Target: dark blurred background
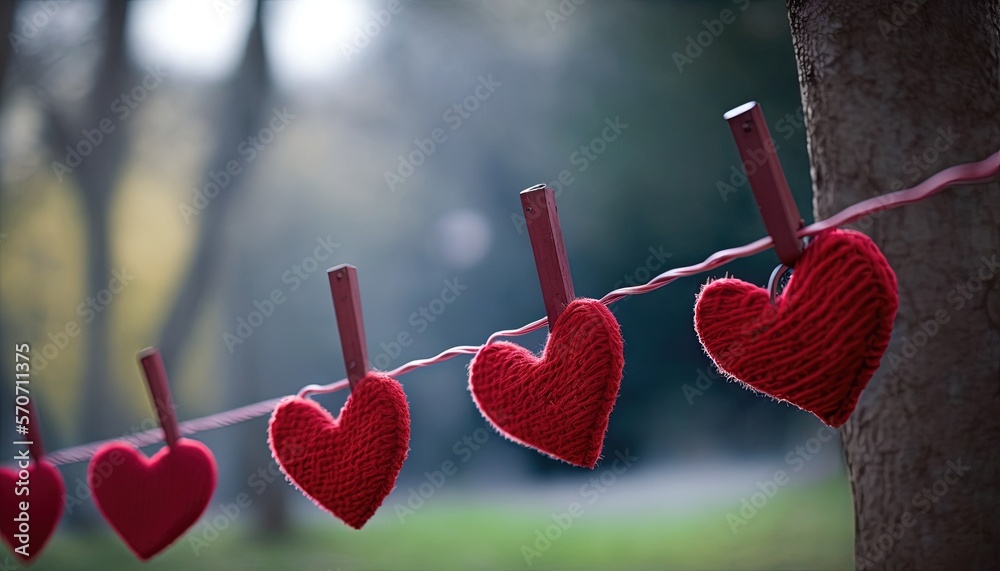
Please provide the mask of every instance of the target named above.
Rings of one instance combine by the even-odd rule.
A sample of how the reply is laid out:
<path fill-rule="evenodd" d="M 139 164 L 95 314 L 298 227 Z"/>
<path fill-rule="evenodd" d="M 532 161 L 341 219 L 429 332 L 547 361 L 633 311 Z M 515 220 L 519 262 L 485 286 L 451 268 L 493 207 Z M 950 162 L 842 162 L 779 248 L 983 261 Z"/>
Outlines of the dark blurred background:
<path fill-rule="evenodd" d="M 109 1 L 6 2 L 0 144 L 0 286 L 3 347 L 28 341 L 35 356 L 32 388 L 50 450 L 151 428 L 153 415 L 134 354 L 149 344 L 162 349 L 181 421 L 294 392 L 305 384 L 333 382 L 345 373 L 324 269 L 343 262 L 358 265 L 370 357 L 383 371 L 539 318 L 545 313 L 516 193 L 541 181 L 555 188 L 577 296 L 596 297 L 765 234 L 722 113 L 752 99 L 762 103 L 791 188 L 808 223 L 811 217 L 810 182 L 795 63 L 784 2 L 766 0 L 721 2 L 558 0 L 301 0 Z M 763 285 L 778 259 L 769 252 L 613 305 L 627 344 L 625 377 L 605 442 L 605 460 L 592 472 L 564 465 L 499 437 L 481 418 L 468 394 L 465 358 L 402 375 L 412 414 L 411 450 L 395 490 L 363 532 L 352 531 L 314 507 L 278 476 L 266 446 L 266 417 L 194 436 L 211 446 L 219 463 L 219 487 L 203 520 L 149 567 L 167 569 L 452 569 L 539 568 L 827 569 L 852 567 L 851 502 L 837 439 L 816 445 L 822 425 L 811 415 L 755 395 L 717 376 L 691 327 L 694 295 L 708 278 L 729 274 Z M 125 569 L 139 566 L 85 497 L 83 463 L 61 467 L 73 504 L 37 569 Z M 546 545 L 540 536 L 576 500 L 585 511 Z M 623 473 L 608 472 L 617 453 L 636 458 Z M 316 399 L 335 413 L 347 396 L 343 392 Z M 435 473 L 449 460 L 459 468 L 441 484 Z M 1 394 L 4 420 L 12 408 L 13 383 Z M 540 350 L 544 330 L 516 341 Z M 2 421 L 3 450 L 10 451 L 12 422 Z M 251 500 L 234 516 L 229 508 L 243 493 Z M 788 483 L 771 488 L 777 470 L 790 474 Z M 4 350 L 3 370 L 13 370 L 11 351 Z"/>

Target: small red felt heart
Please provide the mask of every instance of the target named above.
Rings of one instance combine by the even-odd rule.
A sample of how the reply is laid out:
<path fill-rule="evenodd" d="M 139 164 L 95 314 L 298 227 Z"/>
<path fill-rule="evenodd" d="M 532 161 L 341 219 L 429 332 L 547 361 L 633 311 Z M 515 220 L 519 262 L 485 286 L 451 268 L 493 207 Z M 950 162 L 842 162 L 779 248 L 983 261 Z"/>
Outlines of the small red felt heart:
<path fill-rule="evenodd" d="M 506 438 L 577 466 L 593 468 L 599 459 L 610 415 L 618 395 L 624 367 L 623 343 L 618 322 L 604 304 L 592 299 L 578 299 L 571 302 L 550 329 L 550 334 L 540 359 L 525 348 L 506 342 L 491 343 L 480 350 L 470 364 L 470 387 L 475 403 L 483 415 Z"/>
<path fill-rule="evenodd" d="M 97 507 L 115 531 L 138 558 L 146 561 L 170 545 L 198 520 L 207 507 L 215 488 L 217 476 L 215 460 L 210 450 L 202 442 L 181 438 L 171 447 L 165 447 L 149 458 L 129 444 L 115 442 L 102 447 L 91 460 L 88 469 L 88 481 Z"/>
<path fill-rule="evenodd" d="M 298 397 L 285 398 L 274 410 L 269 425 L 269 444 L 272 454 L 287 477 L 301 492 L 319 506 L 359 530 L 373 515 L 393 488 L 407 454 L 410 434 L 410 416 L 405 394 L 397 380 L 371 371 L 361 381 L 348 398 L 336 419 L 326 410 L 312 400 Z"/>
<path fill-rule="evenodd" d="M 721 279 L 708 283 L 699 294 L 695 309 L 695 327 L 704 349 L 722 372 L 756 390 L 810 412 L 832 427 L 841 426 L 854 410 L 860 395 L 877 368 L 888 344 L 898 304 L 896 277 L 887 261 L 870 238 L 858 232 L 846 230 L 830 230 L 817 236 L 796 263 L 793 275 L 781 295 L 772 305 L 768 290 L 734 279 Z"/>
<path fill-rule="evenodd" d="M 0 536 L 17 557 L 25 562 L 29 562 L 39 555 L 54 531 L 62 514 L 65 502 L 65 487 L 61 475 L 53 465 L 43 460 L 39 462 L 32 462 L 26 470 L 28 478 L 22 478 L 21 470 L 0 469 L 0 510 L 4 515 L 0 522 Z M 22 513 L 22 502 L 27 502 L 27 521 L 18 521 Z M 22 524 L 27 526 L 27 542 L 15 536 L 24 535 Z M 19 486 L 19 481 L 27 483 Z"/>

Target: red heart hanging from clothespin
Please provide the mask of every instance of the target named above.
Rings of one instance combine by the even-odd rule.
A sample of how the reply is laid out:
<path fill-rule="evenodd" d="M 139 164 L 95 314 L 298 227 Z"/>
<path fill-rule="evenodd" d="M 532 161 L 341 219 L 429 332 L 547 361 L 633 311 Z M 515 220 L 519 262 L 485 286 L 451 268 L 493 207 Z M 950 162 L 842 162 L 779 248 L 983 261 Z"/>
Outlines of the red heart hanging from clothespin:
<path fill-rule="evenodd" d="M 345 264 L 327 270 L 351 393 L 336 419 L 315 401 L 299 396 L 286 398 L 276 407 L 269 424 L 269 444 L 272 454 L 287 477 L 309 499 L 350 526 L 359 529 L 372 517 L 394 486 L 408 452 L 410 429 L 409 409 L 401 384 L 388 376 L 369 371 L 356 267 Z"/>
<path fill-rule="evenodd" d="M 24 436 L 25 440 L 14 442 L 15 446 L 29 446 L 31 461 L 23 454 L 15 456 L 16 469 L 0 468 L 0 511 L 5 515 L 0 521 L 0 537 L 20 560 L 29 563 L 41 553 L 57 526 L 65 506 L 65 488 L 63 478 L 55 466 L 45 460 L 38 419 L 31 401 L 24 406 L 18 405 L 18 409 L 24 408 L 27 412 L 23 415 L 14 415 L 19 418 L 27 418 L 28 433 Z"/>
<path fill-rule="evenodd" d="M 505 437 L 577 466 L 593 468 L 599 459 L 610 415 L 618 395 L 624 367 L 623 344 L 619 324 L 605 305 L 593 299 L 574 299 L 572 283 L 552 190 L 541 185 L 521 192 L 521 199 L 547 311 L 550 334 L 541 358 L 524 348 L 508 342 L 489 343 L 478 352 L 470 364 L 470 390 L 480 411 Z"/>
<path fill-rule="evenodd" d="M 695 327 L 704 349 L 722 372 L 765 394 L 812 412 L 829 426 L 841 426 L 853 412 L 859 396 L 876 369 L 888 344 L 898 303 L 895 275 L 883 255 L 868 237 L 855 231 L 831 230 L 820 234 L 806 249 L 798 232 L 803 223 L 779 162 L 760 106 L 752 101 L 724 114 L 745 164 L 755 165 L 748 172 L 748 179 L 763 220 L 782 264 L 774 272 L 768 290 L 734 279 L 721 279 L 707 284 L 699 294 L 695 309 Z M 779 298 L 776 294 L 783 275 L 794 266 L 794 273 Z"/>
<path fill-rule="evenodd" d="M 293 484 L 312 501 L 355 529 L 359 529 L 372 517 L 394 486 L 408 452 L 409 432 L 409 411 L 401 385 L 392 378 L 370 372 L 351 393 L 336 419 L 312 399 L 290 397 L 277 406 L 269 424 L 269 445 L 282 470 Z"/>
<path fill-rule="evenodd" d="M 216 482 L 216 467 L 210 450 L 200 442 L 182 438 L 148 458 L 140 451 L 124 443 L 113 443 L 102 448 L 93 458 L 89 466 L 88 478 L 95 501 L 104 517 L 135 555 L 142 560 L 148 560 L 170 545 L 198 520 L 210 501 Z"/>
<path fill-rule="evenodd" d="M 695 309 L 695 327 L 704 348 L 720 370 L 751 388 L 810 412 L 832 427 L 841 426 L 854 410 L 860 394 L 879 365 L 881 357 L 887 348 L 898 303 L 895 275 L 876 245 L 866 236 L 855 231 L 831 230 L 817 236 L 796 262 L 794 272 L 783 292 L 772 302 L 769 290 L 735 279 L 721 279 L 708 283 L 699 294 Z"/>
<path fill-rule="evenodd" d="M 32 462 L 27 469 L 27 478 L 30 497 L 14 495 L 18 489 L 17 482 L 21 479 L 18 471 L 0 468 L 0 510 L 4 515 L 0 524 L 0 536 L 16 556 L 23 561 L 30 562 L 41 552 L 54 531 L 62 514 L 65 501 L 65 489 L 62 477 L 54 466 L 46 462 Z M 15 519 L 22 513 L 26 513 L 29 521 L 21 522 Z M 21 511 L 21 502 L 28 502 L 28 510 Z M 19 536 L 24 529 L 28 531 L 23 542 Z M 25 528 L 21 527 L 22 522 L 26 524 Z"/>
<path fill-rule="evenodd" d="M 596 300 L 577 299 L 561 314 L 551 331 L 541 358 L 513 343 L 498 342 L 487 345 L 475 356 L 470 366 L 470 389 L 480 411 L 505 437 L 577 466 L 593 468 L 600 457 L 611 411 L 616 401 L 624 367 L 623 346 L 618 323 L 606 306 Z"/>
<path fill-rule="evenodd" d="M 207 507 L 215 488 L 217 478 L 215 460 L 210 450 L 202 443 L 180 437 L 163 363 L 158 350 L 148 349 L 139 353 L 140 360 L 161 425 L 168 445 L 149 458 L 129 444 L 118 442 L 105 445 L 93 457 L 88 468 L 88 482 L 97 507 L 115 531 L 138 558 L 148 560 L 171 544 L 196 522 Z"/>

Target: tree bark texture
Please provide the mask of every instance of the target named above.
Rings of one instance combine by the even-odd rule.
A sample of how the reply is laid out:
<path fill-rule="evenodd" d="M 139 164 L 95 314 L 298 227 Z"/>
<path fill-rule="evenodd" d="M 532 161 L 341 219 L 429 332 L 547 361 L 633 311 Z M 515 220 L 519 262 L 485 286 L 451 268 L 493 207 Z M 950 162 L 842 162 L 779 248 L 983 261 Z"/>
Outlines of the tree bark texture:
<path fill-rule="evenodd" d="M 854 498 L 855 520 L 855 562 L 858 569 L 984 569 L 1000 561 L 1000 269 L 1000 183 L 952 188 L 931 199 L 859 221 L 853 226 L 874 238 L 898 276 L 900 303 L 892 340 L 878 373 L 864 392 L 857 410 L 841 431 Z M 823 219 L 857 201 L 911 186 L 950 165 L 983 159 L 1000 148 L 1000 5 L 997 0 L 892 0 L 829 2 L 818 0 L 788 0 L 787 4 L 799 74 L 814 189 L 815 218 Z"/>

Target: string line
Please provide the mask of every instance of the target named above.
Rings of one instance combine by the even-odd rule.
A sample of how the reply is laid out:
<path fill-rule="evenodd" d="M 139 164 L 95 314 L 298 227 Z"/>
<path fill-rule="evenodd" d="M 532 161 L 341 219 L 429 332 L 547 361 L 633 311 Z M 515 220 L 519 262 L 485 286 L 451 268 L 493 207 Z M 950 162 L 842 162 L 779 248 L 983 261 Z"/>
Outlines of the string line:
<path fill-rule="evenodd" d="M 929 198 L 954 185 L 986 181 L 1000 173 L 1000 150 L 978 162 L 956 165 L 939 172 L 914 187 L 871 198 L 850 206 L 828 218 L 800 229 L 797 236 L 804 238 L 857 221 L 862 218 Z M 663 287 L 679 278 L 694 276 L 714 269 L 737 259 L 755 255 L 773 247 L 772 237 L 765 237 L 745 245 L 716 252 L 700 263 L 668 270 L 654 277 L 644 284 L 616 289 L 603 296 L 599 301 L 607 306 L 628 296 L 645 294 Z M 228 426 L 269 414 L 286 396 L 260 402 L 180 423 L 179 428 L 183 436 Z M 414 370 L 450 360 L 461 355 L 475 355 L 483 346 L 493 343 L 498 337 L 513 337 L 527 334 L 547 326 L 547 318 L 543 317 L 519 328 L 494 332 L 483 345 L 468 345 L 452 347 L 432 357 L 413 360 L 384 373 L 394 378 Z M 144 446 L 163 441 L 163 429 L 157 428 L 139 433 L 67 448 L 45 454 L 45 459 L 56 466 L 88 460 L 103 446 L 111 442 L 124 441 L 137 446 Z M 349 386 L 347 378 L 325 385 L 310 384 L 298 392 L 299 397 L 337 392 Z"/>

